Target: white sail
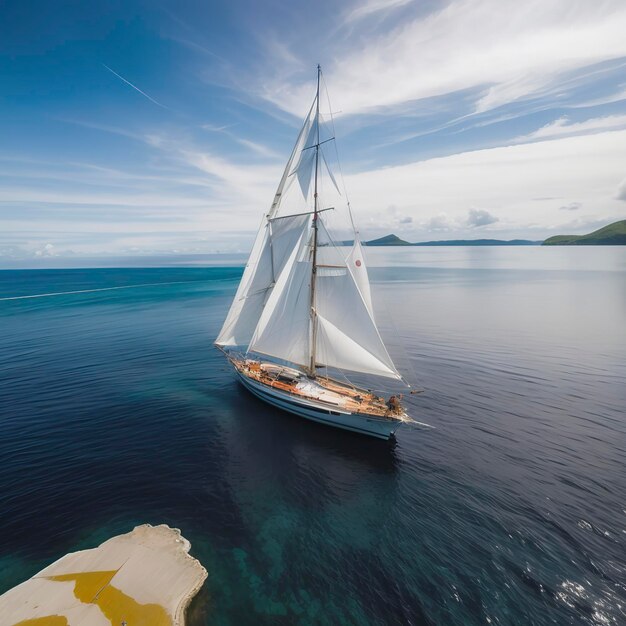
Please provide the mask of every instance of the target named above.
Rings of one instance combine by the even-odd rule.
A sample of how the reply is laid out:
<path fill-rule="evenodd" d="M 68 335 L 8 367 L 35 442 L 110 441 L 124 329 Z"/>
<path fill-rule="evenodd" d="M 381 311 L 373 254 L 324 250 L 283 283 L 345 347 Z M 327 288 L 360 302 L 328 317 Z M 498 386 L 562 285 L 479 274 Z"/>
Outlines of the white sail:
<path fill-rule="evenodd" d="M 318 248 L 317 257 L 319 266 L 323 268 L 323 274 L 328 274 L 328 269 L 336 266 L 349 267 L 367 308 L 371 316 L 374 316 L 371 296 L 371 292 L 368 273 L 363 253 L 362 245 L 357 238 L 349 249 L 328 245 Z M 318 268 L 318 276 L 320 271 Z"/>
<path fill-rule="evenodd" d="M 314 100 L 304 122 L 297 139 L 278 186 L 268 217 L 273 217 L 279 209 L 283 198 L 293 179 L 292 172 L 292 168 L 297 159 L 300 159 L 302 149 L 305 143 L 308 138 L 312 120 L 312 116 L 316 102 L 316 100 Z"/>
<path fill-rule="evenodd" d="M 269 220 L 265 220 L 259 231 L 240 284 L 223 327 L 216 341 L 217 346 L 248 346 L 269 295 L 289 256 L 299 240 L 304 226 L 311 218 L 307 215 L 300 215 Z"/>
<path fill-rule="evenodd" d="M 298 180 L 304 199 L 308 198 L 309 190 L 315 163 L 315 150 L 303 150 L 301 153 L 301 157 L 296 168 L 294 169 L 293 174 L 297 175 Z"/>
<path fill-rule="evenodd" d="M 318 314 L 318 330 L 317 334 L 318 342 L 318 360 L 339 369 L 360 372 L 399 379 L 400 377 L 393 367 L 388 367 L 375 357 L 371 353 L 324 317 Z"/>
<path fill-rule="evenodd" d="M 373 318 L 373 310 L 369 278 L 361 244 L 358 238 L 355 238 L 354 242 L 346 261 L 347 264 L 350 268 L 369 313 Z"/>
<path fill-rule="evenodd" d="M 318 122 L 315 116 L 310 114 L 306 121 L 300 136 L 296 149 L 299 153 L 298 159 L 294 168 L 290 173 L 290 177 L 296 175 L 304 198 L 307 199 L 315 165 L 316 157 L 316 151 L 315 147 L 318 130 Z"/>
<path fill-rule="evenodd" d="M 351 254 L 344 268 L 336 267 L 323 268 L 318 269 L 315 293 L 315 309 L 317 316 L 318 329 L 316 347 L 316 360 L 326 366 L 399 379 L 399 375 L 383 343 L 370 310 L 371 302 L 367 303 L 349 263 L 353 255 Z M 356 268 L 364 267 L 363 263 Z"/>
<path fill-rule="evenodd" d="M 338 185 L 334 175 L 323 152 L 322 151 L 322 156 L 324 163 L 326 167 L 326 170 L 337 192 L 341 195 L 341 193 Z"/>
<path fill-rule="evenodd" d="M 301 232 L 298 244 L 294 246 L 290 256 L 285 264 L 273 290 L 261 315 L 249 346 L 248 350 L 264 354 L 299 365 L 307 366 L 310 356 L 311 267 L 310 250 L 308 243 L 311 228 L 307 223 Z"/>
<path fill-rule="evenodd" d="M 215 343 L 220 346 L 242 346 L 248 344 L 262 310 L 267 290 L 272 282 L 271 251 L 269 244 L 269 228 L 265 217 L 257 235 L 248 262 L 228 314 Z"/>

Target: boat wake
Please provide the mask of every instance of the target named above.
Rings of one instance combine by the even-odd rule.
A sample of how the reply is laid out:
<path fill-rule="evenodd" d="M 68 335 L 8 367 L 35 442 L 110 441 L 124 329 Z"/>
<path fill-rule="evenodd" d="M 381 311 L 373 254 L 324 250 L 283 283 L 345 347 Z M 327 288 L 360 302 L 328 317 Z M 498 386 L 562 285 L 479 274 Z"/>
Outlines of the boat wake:
<path fill-rule="evenodd" d="M 147 283 L 131 285 L 100 288 L 59 292 L 26 295 L 6 297 L 0 297 L 0 301 L 7 301 L 27 299 L 38 298 L 51 297 L 69 295 L 107 291 L 129 289 L 133 288 L 177 284 L 181 284 L 196 281 L 172 281 L 170 282 L 165 282 Z"/>

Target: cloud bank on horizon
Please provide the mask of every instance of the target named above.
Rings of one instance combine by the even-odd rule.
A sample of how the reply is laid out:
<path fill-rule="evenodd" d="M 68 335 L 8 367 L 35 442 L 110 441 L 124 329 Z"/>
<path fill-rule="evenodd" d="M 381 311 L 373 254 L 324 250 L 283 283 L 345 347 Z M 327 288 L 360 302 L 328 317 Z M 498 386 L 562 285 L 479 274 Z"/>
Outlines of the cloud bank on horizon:
<path fill-rule="evenodd" d="M 313 96 L 316 62 L 321 62 L 332 101 L 346 186 L 364 239 L 395 232 L 408 240 L 463 238 L 542 238 L 559 233 L 582 233 L 624 217 L 626 206 L 626 4 L 620 0 L 531 0 L 522 4 L 508 0 L 369 0 L 338 5 L 330 0 L 285 6 L 241 0 L 230 2 L 148 4 L 134 0 L 116 8 L 84 5 L 57 9 L 42 1 L 34 8 L 12 0 L 3 4 L 0 32 L 0 72 L 3 83 L 0 156 L 0 261 L 64 255 L 121 255 L 247 251 L 264 209 L 268 207 L 297 131 Z"/>

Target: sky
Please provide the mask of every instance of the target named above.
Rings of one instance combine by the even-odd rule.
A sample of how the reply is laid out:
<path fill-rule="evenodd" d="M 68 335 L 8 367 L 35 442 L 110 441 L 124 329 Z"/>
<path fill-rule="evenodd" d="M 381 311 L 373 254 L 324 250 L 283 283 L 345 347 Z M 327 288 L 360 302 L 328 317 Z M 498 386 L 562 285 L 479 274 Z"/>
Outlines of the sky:
<path fill-rule="evenodd" d="M 550 235 L 588 232 L 626 216 L 626 7 L 624 0 L 433 0 L 289 1 L 134 0 L 99 2 L 0 1 L 0 265 L 38 258 L 238 252 L 249 250 L 261 217 L 267 211 L 300 126 L 314 96 L 317 63 L 321 63 L 335 118 L 337 143 L 346 188 L 363 240 L 393 233 L 411 241 L 463 238 L 542 239 Z"/>

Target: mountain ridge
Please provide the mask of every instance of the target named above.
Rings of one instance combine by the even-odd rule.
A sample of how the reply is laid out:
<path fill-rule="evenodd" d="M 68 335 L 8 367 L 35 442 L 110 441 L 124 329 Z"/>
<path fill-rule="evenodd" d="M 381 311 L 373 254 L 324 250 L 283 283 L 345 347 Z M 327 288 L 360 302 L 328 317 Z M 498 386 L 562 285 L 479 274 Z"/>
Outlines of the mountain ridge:
<path fill-rule="evenodd" d="M 452 240 L 427 241 L 411 243 L 402 239 L 393 233 L 376 239 L 363 242 L 363 245 L 375 247 L 380 246 L 477 246 L 505 246 L 528 245 L 538 245 L 542 243 L 541 241 L 535 241 L 519 239 L 509 240 L 485 239 L 463 240 L 464 239 Z M 345 245 L 349 245 L 353 242 L 341 242 Z"/>
<path fill-rule="evenodd" d="M 551 237 L 545 240 L 541 245 L 626 245 L 626 218 L 610 224 L 585 235 L 559 235 Z"/>

